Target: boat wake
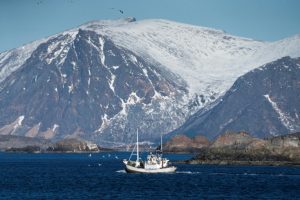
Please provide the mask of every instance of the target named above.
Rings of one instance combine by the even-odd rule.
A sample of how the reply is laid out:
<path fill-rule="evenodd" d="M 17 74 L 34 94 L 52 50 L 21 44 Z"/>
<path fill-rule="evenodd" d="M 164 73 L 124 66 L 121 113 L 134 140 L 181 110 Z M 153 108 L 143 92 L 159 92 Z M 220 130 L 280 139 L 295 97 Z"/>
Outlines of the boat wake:
<path fill-rule="evenodd" d="M 126 173 L 126 171 L 124 170 L 119 170 L 115 172 L 119 173 Z"/>
<path fill-rule="evenodd" d="M 202 172 L 198 172 L 186 171 L 177 171 L 176 174 L 202 174 Z"/>
<path fill-rule="evenodd" d="M 235 174 L 237 175 L 252 176 L 277 176 L 288 177 L 292 176 L 290 177 L 296 177 L 294 176 L 299 177 L 300 175 L 298 174 L 281 174 L 283 173 L 278 174 L 274 174 L 260 173 L 245 173 L 241 174 Z"/>

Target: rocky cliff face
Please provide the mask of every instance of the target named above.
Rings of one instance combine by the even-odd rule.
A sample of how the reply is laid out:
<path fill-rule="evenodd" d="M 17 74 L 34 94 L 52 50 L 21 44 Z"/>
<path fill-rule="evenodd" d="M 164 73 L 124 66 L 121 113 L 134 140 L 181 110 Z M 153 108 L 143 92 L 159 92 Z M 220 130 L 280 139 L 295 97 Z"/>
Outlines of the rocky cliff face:
<path fill-rule="evenodd" d="M 210 146 L 210 148 L 222 148 L 226 147 L 233 148 L 245 148 L 250 146 L 253 148 L 258 148 L 260 143 L 265 144 L 265 141 L 261 139 L 256 138 L 250 135 L 249 133 L 245 132 L 227 132 L 217 137 L 216 140 L 214 140 Z"/>
<path fill-rule="evenodd" d="M 184 135 L 177 135 L 172 138 L 163 145 L 163 150 L 167 152 L 191 152 L 196 151 L 202 148 L 208 147 L 210 143 L 204 136 L 197 136 L 193 138 L 190 138 Z"/>
<path fill-rule="evenodd" d="M 219 136 L 212 142 L 210 146 L 198 149 L 197 148 L 198 155 L 186 162 L 190 163 L 205 164 L 222 164 L 257 165 L 300 165 L 300 140 L 299 133 L 296 133 L 273 137 L 265 140 L 256 138 L 245 132 L 228 132 Z M 187 148 L 190 145 L 186 145 Z"/>
<path fill-rule="evenodd" d="M 296 148 L 300 148 L 300 132 L 296 133 L 285 135 L 274 137 L 269 139 L 268 141 L 270 145 L 271 146 L 277 148 Z"/>
<path fill-rule="evenodd" d="M 43 150 L 47 149 L 51 144 L 52 146 L 52 142 L 48 140 L 39 138 L 33 138 L 21 136 L 9 135 L 0 135 L 0 150 L 18 149 L 20 149 L 28 147 L 38 147 L 38 150 Z"/>
<path fill-rule="evenodd" d="M 29 153 L 36 152 L 75 152 L 94 151 L 98 151 L 103 150 L 102 148 L 98 147 L 95 143 L 81 139 L 77 138 L 68 138 L 54 142 L 46 139 L 21 136 L 11 135 L 0 135 L 0 151 L 4 151 L 25 152 L 31 152 Z"/>
<path fill-rule="evenodd" d="M 48 151 L 61 152 L 75 152 L 92 151 L 98 151 L 100 150 L 96 144 L 92 143 L 91 142 L 76 138 L 67 138 L 69 139 L 64 139 L 55 143 L 47 148 Z"/>
<path fill-rule="evenodd" d="M 246 74 L 240 77 L 226 93 L 223 97 L 219 98 L 210 108 L 202 109 L 188 120 L 184 125 L 173 133 L 184 133 L 188 135 L 194 135 L 200 132 L 211 139 L 216 137 L 220 134 L 227 131 L 237 131 L 244 130 L 257 137 L 262 138 L 295 132 L 300 130 L 300 59 L 293 59 L 289 57 L 285 57 L 276 61 L 269 63 Z"/>

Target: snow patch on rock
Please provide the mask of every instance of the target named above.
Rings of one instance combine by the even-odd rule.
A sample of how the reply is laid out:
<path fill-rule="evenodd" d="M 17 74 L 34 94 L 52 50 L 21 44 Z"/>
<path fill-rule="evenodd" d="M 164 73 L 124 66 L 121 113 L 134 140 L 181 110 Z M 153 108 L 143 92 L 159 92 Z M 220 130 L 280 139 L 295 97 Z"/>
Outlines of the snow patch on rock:
<path fill-rule="evenodd" d="M 282 111 L 281 110 L 277 104 L 277 103 L 272 100 L 269 94 L 267 94 L 265 95 L 264 96 L 272 106 L 275 111 L 279 116 L 279 118 L 282 124 L 289 130 L 294 131 L 294 128 L 291 122 L 294 120 L 287 114 Z"/>

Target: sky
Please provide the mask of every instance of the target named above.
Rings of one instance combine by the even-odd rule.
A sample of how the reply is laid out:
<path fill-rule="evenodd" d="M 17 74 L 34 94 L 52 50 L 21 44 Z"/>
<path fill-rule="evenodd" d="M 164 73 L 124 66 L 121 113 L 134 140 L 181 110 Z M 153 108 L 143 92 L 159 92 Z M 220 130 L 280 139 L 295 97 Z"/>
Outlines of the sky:
<path fill-rule="evenodd" d="M 116 19 L 128 17 L 134 17 L 138 20 L 149 19 L 165 19 L 194 25 L 221 29 L 233 35 L 266 41 L 274 41 L 300 33 L 300 0 L 0 0 L 0 52 L 18 47 L 29 42 L 49 36 L 80 25 L 91 20 L 110 19 Z M 117 10 L 123 10 L 123 14 Z"/>

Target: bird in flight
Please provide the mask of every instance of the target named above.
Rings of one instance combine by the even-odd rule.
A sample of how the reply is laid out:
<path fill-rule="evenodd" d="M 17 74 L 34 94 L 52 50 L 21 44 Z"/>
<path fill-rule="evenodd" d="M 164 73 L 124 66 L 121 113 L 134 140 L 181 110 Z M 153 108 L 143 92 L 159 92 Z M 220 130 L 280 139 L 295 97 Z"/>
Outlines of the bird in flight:
<path fill-rule="evenodd" d="M 124 14 L 124 11 L 120 9 L 112 8 L 109 9 L 116 10 L 122 14 Z"/>
<path fill-rule="evenodd" d="M 44 2 L 41 1 L 43 0 L 38 0 L 38 1 L 36 2 L 38 6 L 39 5 Z"/>

